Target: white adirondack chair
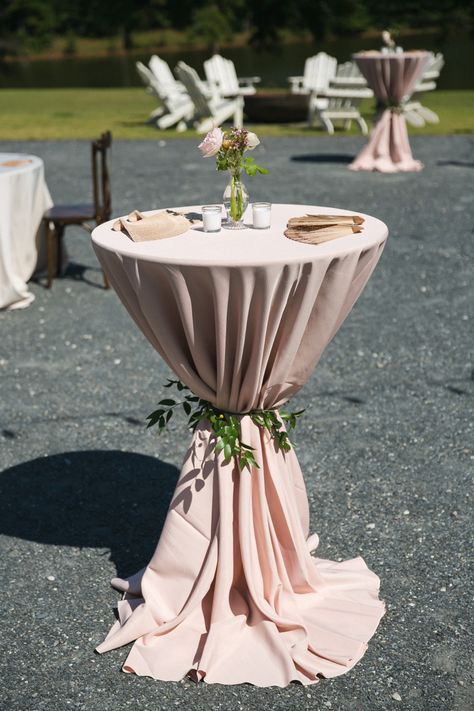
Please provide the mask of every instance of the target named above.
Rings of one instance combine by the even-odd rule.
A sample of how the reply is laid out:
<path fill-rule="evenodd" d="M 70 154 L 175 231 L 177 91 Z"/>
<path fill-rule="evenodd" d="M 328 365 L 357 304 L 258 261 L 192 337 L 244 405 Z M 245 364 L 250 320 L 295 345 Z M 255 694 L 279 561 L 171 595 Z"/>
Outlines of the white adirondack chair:
<path fill-rule="evenodd" d="M 154 122 L 161 129 L 165 129 L 176 125 L 178 131 L 185 130 L 194 113 L 194 107 L 193 103 L 183 87 L 173 88 L 171 84 L 162 85 L 157 79 L 155 74 L 141 62 L 136 62 L 136 68 L 142 80 L 147 87 L 147 91 L 155 96 L 160 106 L 150 114 L 150 121 Z"/>
<path fill-rule="evenodd" d="M 287 77 L 290 84 L 290 92 L 296 94 L 311 94 L 313 91 L 317 93 L 327 88 L 330 80 L 335 76 L 337 65 L 337 60 L 333 57 L 323 52 L 321 52 L 316 55 L 306 59 L 305 63 L 303 76 L 299 76 Z"/>
<path fill-rule="evenodd" d="M 153 121 L 164 114 L 165 109 L 154 80 L 152 72 L 141 62 L 137 60 L 136 65 L 137 72 L 146 88 L 146 92 L 154 96 L 158 102 L 158 107 L 151 112 L 149 120 Z"/>
<path fill-rule="evenodd" d="M 444 65 L 444 57 L 442 53 L 435 54 L 431 53 L 431 57 L 420 80 L 416 86 L 412 94 L 405 103 L 404 111 L 406 120 L 414 126 L 423 126 L 427 123 L 439 123 L 439 116 L 433 111 L 424 106 L 420 100 L 422 94 L 428 91 L 432 91 L 436 89 L 436 83 L 439 77 L 441 70 Z"/>
<path fill-rule="evenodd" d="M 241 128 L 243 124 L 243 98 L 239 96 L 229 99 L 224 98 L 214 91 L 212 96 L 207 95 L 203 90 L 202 84 L 196 71 L 185 63 L 181 61 L 176 65 L 176 73 L 186 89 L 194 105 L 194 124 L 198 133 L 205 133 L 214 127 L 219 125 L 232 117 L 234 126 Z"/>
<path fill-rule="evenodd" d="M 364 135 L 368 134 L 368 128 L 358 109 L 358 105 L 363 98 L 371 98 L 374 94 L 367 86 L 364 79 L 352 63 L 346 63 L 337 68 L 337 60 L 323 52 L 307 59 L 305 63 L 304 76 L 300 77 L 289 77 L 292 93 L 309 94 L 308 121 L 310 127 L 314 125 L 315 119 L 319 121 L 328 133 L 334 134 L 334 121 L 339 120 L 343 121 L 344 128 L 349 129 L 352 119 L 356 122 Z"/>
<path fill-rule="evenodd" d="M 368 88 L 367 82 L 365 78 L 361 73 L 356 63 L 352 61 L 348 61 L 337 66 L 336 75 L 330 81 L 330 86 L 334 88 L 340 87 L 351 88 L 357 88 L 364 89 Z"/>
<path fill-rule="evenodd" d="M 225 58 L 220 55 L 216 54 L 204 62 L 204 70 L 209 85 L 215 85 L 222 97 L 227 97 L 251 95 L 257 93 L 254 84 L 261 81 L 260 77 L 246 77 L 238 78 L 233 61 Z"/>
<path fill-rule="evenodd" d="M 321 95 L 327 98 L 328 102 L 327 108 L 319 109 L 319 119 L 331 122 L 331 119 L 343 120 L 344 129 L 349 130 L 353 119 L 357 123 L 363 135 L 367 135 L 368 131 L 367 124 L 360 114 L 359 105 L 364 98 L 373 98 L 373 91 L 367 86 L 367 82 L 354 62 L 346 62 L 337 66 L 336 75 L 330 80 L 328 89 L 322 91 Z"/>
<path fill-rule="evenodd" d="M 154 53 L 151 57 L 148 63 L 149 68 L 154 76 L 160 87 L 160 91 L 164 94 L 169 95 L 186 93 L 186 92 L 182 84 L 176 80 L 167 62 L 162 59 Z"/>
<path fill-rule="evenodd" d="M 152 55 L 149 61 L 149 67 L 159 83 L 160 87 L 162 93 L 171 96 L 179 94 L 188 94 L 182 83 L 175 78 L 169 66 L 166 62 L 156 55 Z M 199 79 L 200 86 L 204 93 L 209 96 L 213 96 L 213 91 L 208 83 Z"/>

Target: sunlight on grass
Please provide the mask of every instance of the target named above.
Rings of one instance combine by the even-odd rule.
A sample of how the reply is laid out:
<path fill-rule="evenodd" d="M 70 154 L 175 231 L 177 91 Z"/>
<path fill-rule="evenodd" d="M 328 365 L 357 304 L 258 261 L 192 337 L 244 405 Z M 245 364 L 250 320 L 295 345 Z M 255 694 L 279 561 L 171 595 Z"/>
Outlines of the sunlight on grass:
<path fill-rule="evenodd" d="M 111 130 L 116 139 L 173 139 L 181 137 L 196 137 L 193 129 L 180 134 L 174 130 L 160 131 L 145 122 L 155 106 L 155 101 L 140 88 L 121 89 L 23 89 L 0 90 L 0 140 L 44 140 L 67 139 L 91 139 L 107 129 Z M 415 135 L 442 135 L 460 133 L 474 133 L 474 91 L 436 91 L 425 96 L 424 104 L 440 115 L 440 123 L 420 128 L 409 127 L 409 133 Z M 260 124 L 254 128 L 263 136 L 290 136 L 327 135 L 321 128 L 309 129 L 306 125 Z M 370 122 L 373 117 L 373 101 L 365 101 L 362 105 L 362 113 Z M 348 135 L 343 131 L 337 131 L 337 135 Z M 354 126 L 350 133 L 358 133 Z"/>

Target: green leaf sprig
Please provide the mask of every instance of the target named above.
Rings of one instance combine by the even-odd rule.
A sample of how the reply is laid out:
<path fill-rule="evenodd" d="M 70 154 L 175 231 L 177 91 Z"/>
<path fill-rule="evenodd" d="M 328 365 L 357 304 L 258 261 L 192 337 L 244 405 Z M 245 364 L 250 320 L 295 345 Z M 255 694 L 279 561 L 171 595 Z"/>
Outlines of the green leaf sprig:
<path fill-rule="evenodd" d="M 245 157 L 242 162 L 242 166 L 244 170 L 248 176 L 253 177 L 258 174 L 268 174 L 269 170 L 260 166 L 255 163 L 255 159 L 252 157 Z"/>
<path fill-rule="evenodd" d="M 252 447 L 241 440 L 240 420 L 238 415 L 220 410 L 207 401 L 200 398 L 192 393 L 187 386 L 178 380 L 169 380 L 165 386 L 169 388 L 176 386 L 178 392 L 183 393 L 183 398 L 180 402 L 167 398 L 160 401 L 156 410 L 147 416 L 147 428 L 157 425 L 160 433 L 164 431 L 176 409 L 181 406 L 188 418 L 188 426 L 194 431 L 200 422 L 208 421 L 215 435 L 214 450 L 216 454 L 222 452 L 226 463 L 235 458 L 240 470 L 253 467 L 259 468 L 254 455 Z M 297 418 L 301 416 L 304 410 L 293 412 L 270 410 L 253 410 L 247 414 L 257 426 L 267 430 L 274 441 L 277 449 L 287 452 L 292 447 L 287 430 L 292 430 L 296 426 Z"/>

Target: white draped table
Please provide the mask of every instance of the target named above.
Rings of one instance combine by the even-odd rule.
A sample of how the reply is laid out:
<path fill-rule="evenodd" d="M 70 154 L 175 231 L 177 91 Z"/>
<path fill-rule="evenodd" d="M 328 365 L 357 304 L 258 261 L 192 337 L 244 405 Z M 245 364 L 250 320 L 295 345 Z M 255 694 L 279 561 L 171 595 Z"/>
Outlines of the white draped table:
<path fill-rule="evenodd" d="M 300 205 L 273 205 L 271 229 L 265 231 L 249 229 L 206 234 L 196 227 L 175 238 L 136 243 L 107 223 L 95 229 L 92 236 L 97 255 L 111 283 L 133 319 L 173 371 L 197 395 L 224 411 L 239 414 L 242 440 L 253 447 L 258 468 L 239 470 L 235 463 L 215 454 L 211 427 L 203 422 L 193 435 L 156 551 L 147 566 L 127 580 L 115 579 L 113 585 L 125 594 L 118 605 L 118 620 L 98 649 L 99 653 L 134 642 L 123 670 L 164 680 L 177 680 L 190 673 L 209 683 L 272 685 L 285 686 L 294 679 L 306 685 L 347 672 L 363 655 L 385 609 L 378 596 L 379 580 L 360 557 L 339 563 L 313 556 L 318 536 L 309 534 L 309 507 L 303 478 L 294 449 L 284 454 L 247 414 L 254 409 L 277 409 L 305 384 L 323 352 L 358 298 L 380 257 L 388 232 L 385 224 L 367 215 L 363 232 L 316 246 L 290 241 L 282 234 L 289 218 L 307 213 L 345 213 L 341 210 Z M 317 441 L 305 443 L 318 458 Z M 163 391 L 156 382 L 157 401 Z M 199 213 L 199 207 L 181 209 Z"/>
<path fill-rule="evenodd" d="M 34 295 L 29 291 L 27 283 L 35 271 L 38 255 L 37 235 L 44 212 L 53 205 L 45 180 L 43 163 L 41 159 L 32 155 L 8 153 L 0 153 L 0 309 L 24 308 L 34 300 Z M 28 161 L 17 164 L 17 161 Z"/>

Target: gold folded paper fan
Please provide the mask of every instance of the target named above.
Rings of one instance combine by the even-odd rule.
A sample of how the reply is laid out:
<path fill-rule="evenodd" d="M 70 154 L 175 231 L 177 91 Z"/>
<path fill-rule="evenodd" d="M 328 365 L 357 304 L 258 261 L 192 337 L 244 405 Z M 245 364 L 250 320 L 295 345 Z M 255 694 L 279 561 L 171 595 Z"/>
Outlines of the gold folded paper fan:
<path fill-rule="evenodd" d="M 337 238 L 359 233 L 363 230 L 362 226 L 364 222 L 364 218 L 356 215 L 304 215 L 304 216 L 292 218 L 288 221 L 287 228 L 284 233 L 287 238 L 309 244 L 320 244 Z"/>
<path fill-rule="evenodd" d="M 191 226 L 191 222 L 182 214 L 170 211 L 163 211 L 150 216 L 146 216 L 136 210 L 124 218 L 120 218 L 114 223 L 113 228 L 116 231 L 123 231 L 135 242 L 149 241 L 163 239 L 180 235 L 189 230 Z"/>
<path fill-rule="evenodd" d="M 10 167 L 15 167 L 31 163 L 33 161 L 30 159 L 10 159 L 12 160 L 7 160 L 0 163 L 1 166 Z"/>

